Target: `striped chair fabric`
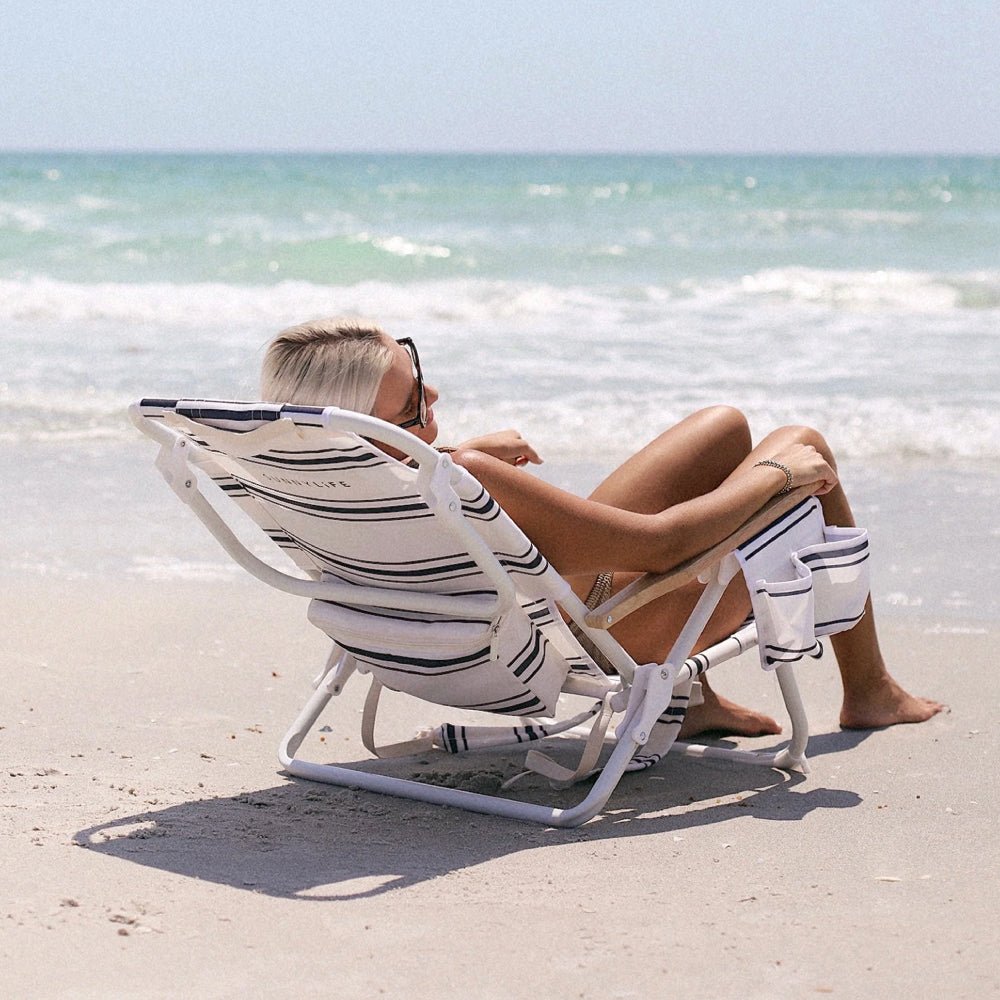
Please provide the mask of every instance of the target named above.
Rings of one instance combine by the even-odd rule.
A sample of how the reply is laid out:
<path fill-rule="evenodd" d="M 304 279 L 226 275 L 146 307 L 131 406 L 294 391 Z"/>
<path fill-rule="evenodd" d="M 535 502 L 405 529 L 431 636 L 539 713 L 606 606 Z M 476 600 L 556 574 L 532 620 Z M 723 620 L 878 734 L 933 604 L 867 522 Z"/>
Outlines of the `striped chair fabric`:
<path fill-rule="evenodd" d="M 417 468 L 391 458 L 372 443 L 348 432 L 333 432 L 320 426 L 322 408 L 191 400 L 144 400 L 140 405 L 145 416 L 160 415 L 198 446 L 193 461 L 310 577 L 384 591 L 385 606 L 313 600 L 308 616 L 385 686 L 440 704 L 520 716 L 552 716 L 567 672 L 600 673 L 567 630 L 550 596 L 567 585 L 477 480 L 455 465 L 452 471 L 453 489 L 463 512 L 515 583 L 518 602 L 499 620 L 410 612 L 391 605 L 392 591 L 417 591 L 481 600 L 485 607 L 497 592 L 469 552 L 460 548 L 424 493 Z"/>

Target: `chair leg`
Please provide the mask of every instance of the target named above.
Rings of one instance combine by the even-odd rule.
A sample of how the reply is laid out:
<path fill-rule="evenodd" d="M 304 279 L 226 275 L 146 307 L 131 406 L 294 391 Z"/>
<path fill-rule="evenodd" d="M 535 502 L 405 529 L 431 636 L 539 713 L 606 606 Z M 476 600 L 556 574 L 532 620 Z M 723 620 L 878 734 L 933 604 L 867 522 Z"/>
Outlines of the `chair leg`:
<path fill-rule="evenodd" d="M 293 743 L 300 743 L 308 728 L 297 728 L 307 714 L 317 714 L 306 709 L 281 745 L 279 757 L 286 771 L 295 776 L 326 783 L 463 809 L 474 812 L 536 822 L 552 827 L 575 827 L 596 816 L 604 806 L 617 786 L 636 747 L 632 740 L 621 740 L 586 797 L 574 807 L 563 809 L 434 785 L 331 764 L 319 764 L 294 757 Z"/>
<path fill-rule="evenodd" d="M 414 780 L 394 777 L 334 764 L 321 764 L 296 757 L 299 747 L 335 694 L 339 694 L 343 687 L 339 666 L 328 670 L 278 746 L 278 757 L 284 769 L 292 775 L 310 780 L 459 808 L 474 812 L 536 822 L 555 827 L 574 827 L 586 822 L 600 812 L 619 783 L 637 746 L 634 740 L 626 738 L 620 740 L 586 796 L 575 806 L 563 809 L 478 793 L 438 786 Z"/>
<path fill-rule="evenodd" d="M 792 663 L 780 664 L 775 671 L 791 726 L 791 738 L 788 746 L 778 751 L 753 751 L 710 746 L 682 741 L 677 741 L 670 747 L 671 751 L 695 757 L 735 760 L 741 762 L 807 774 L 810 770 L 805 754 L 809 735 L 808 721 L 793 670 Z"/>
<path fill-rule="evenodd" d="M 792 731 L 789 746 L 779 753 L 774 766 L 787 770 L 808 773 L 810 769 L 806 757 L 806 750 L 809 734 L 808 721 L 793 670 L 792 664 L 780 664 L 775 671 L 791 723 Z"/>
<path fill-rule="evenodd" d="M 279 746 L 278 756 L 283 766 L 288 767 L 302 743 L 335 693 L 325 683 L 321 682 L 284 736 Z"/>
<path fill-rule="evenodd" d="M 354 666 L 348 659 L 331 660 L 319 685 L 290 728 L 279 748 L 279 760 L 288 773 L 307 779 L 520 820 L 526 820 L 556 827 L 576 827 L 597 815 L 613 793 L 637 749 L 646 742 L 654 722 L 668 706 L 679 670 L 670 664 L 683 663 L 680 673 L 686 672 L 688 657 L 734 571 L 735 560 L 727 561 L 707 587 L 666 662 L 660 665 L 647 665 L 649 677 L 618 730 L 618 742 L 587 795 L 575 806 L 563 809 L 429 784 L 332 764 L 321 764 L 300 759 L 295 754 L 333 696 L 343 690 L 343 682 Z M 718 757 L 791 770 L 808 771 L 804 752 L 809 730 L 790 664 L 777 667 L 778 680 L 792 721 L 792 744 L 777 753 L 764 753 L 677 743 L 670 748 L 691 756 Z"/>

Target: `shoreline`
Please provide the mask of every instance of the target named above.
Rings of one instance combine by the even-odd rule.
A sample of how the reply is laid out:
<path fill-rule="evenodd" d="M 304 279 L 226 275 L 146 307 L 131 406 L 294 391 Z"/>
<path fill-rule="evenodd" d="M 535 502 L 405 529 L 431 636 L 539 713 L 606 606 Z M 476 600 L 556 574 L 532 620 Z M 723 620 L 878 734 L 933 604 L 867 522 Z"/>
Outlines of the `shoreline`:
<path fill-rule="evenodd" d="M 0 586 L 15 581 L 59 579 L 93 583 L 103 580 L 214 581 L 233 586 L 246 576 L 163 483 L 153 466 L 155 447 L 137 436 L 119 448 L 101 444 L 75 450 L 0 447 L 0 477 L 11 486 L 7 521 L 15 527 L 0 539 Z M 841 463 L 841 472 L 851 497 L 857 522 L 870 530 L 873 556 L 872 591 L 878 619 L 976 623 L 995 631 L 1000 621 L 1000 470 L 984 470 L 974 464 L 956 463 L 942 467 L 929 460 L 899 462 L 891 466 L 855 459 Z M 599 465 L 555 457 L 530 471 L 581 496 L 596 487 L 613 458 Z"/>

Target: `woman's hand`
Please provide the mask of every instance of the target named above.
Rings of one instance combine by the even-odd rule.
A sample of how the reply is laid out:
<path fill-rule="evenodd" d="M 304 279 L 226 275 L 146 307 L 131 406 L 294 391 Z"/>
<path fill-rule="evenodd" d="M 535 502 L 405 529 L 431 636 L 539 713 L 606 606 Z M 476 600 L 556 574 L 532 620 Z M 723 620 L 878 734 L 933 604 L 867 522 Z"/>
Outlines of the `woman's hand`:
<path fill-rule="evenodd" d="M 540 465 L 543 461 L 517 430 L 509 429 L 470 439 L 458 446 L 462 449 L 473 449 L 515 466 L 522 466 L 531 463 Z"/>
<path fill-rule="evenodd" d="M 838 483 L 838 475 L 818 450 L 811 445 L 800 443 L 796 443 L 774 454 L 773 460 L 787 467 L 792 473 L 792 487 L 811 486 L 815 495 L 821 495 L 830 492 Z"/>

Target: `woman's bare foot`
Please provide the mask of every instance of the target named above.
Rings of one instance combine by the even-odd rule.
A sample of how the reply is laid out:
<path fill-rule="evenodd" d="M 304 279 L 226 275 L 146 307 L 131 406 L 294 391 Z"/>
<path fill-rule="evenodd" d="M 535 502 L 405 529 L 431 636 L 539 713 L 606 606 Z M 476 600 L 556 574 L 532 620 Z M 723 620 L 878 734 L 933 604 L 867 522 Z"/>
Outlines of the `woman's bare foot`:
<path fill-rule="evenodd" d="M 849 696 L 846 690 L 840 717 L 840 727 L 850 729 L 873 729 L 899 724 L 924 722 L 947 708 L 942 703 L 909 694 L 889 674 L 885 674 L 863 690 L 853 691 Z"/>
<path fill-rule="evenodd" d="M 686 715 L 678 737 L 683 740 L 708 732 L 724 735 L 759 736 L 780 734 L 782 728 L 773 718 L 746 708 L 716 694 L 713 690 L 703 683 L 704 703 L 690 708 Z"/>

